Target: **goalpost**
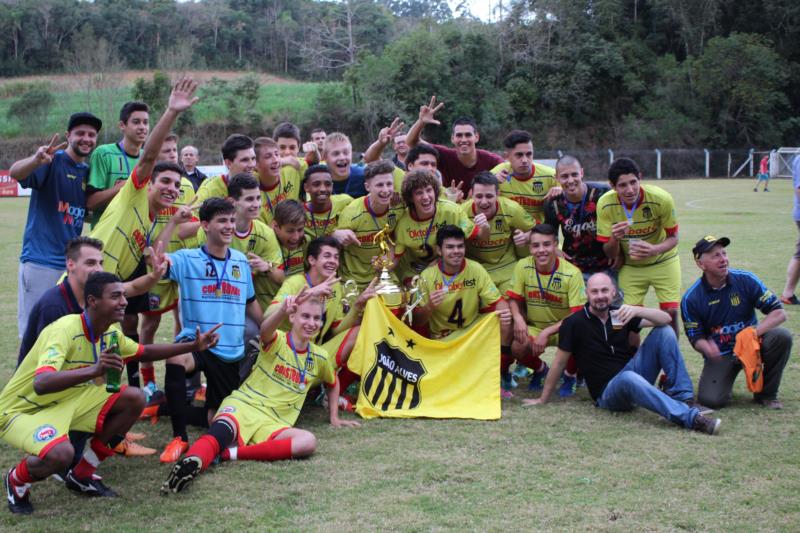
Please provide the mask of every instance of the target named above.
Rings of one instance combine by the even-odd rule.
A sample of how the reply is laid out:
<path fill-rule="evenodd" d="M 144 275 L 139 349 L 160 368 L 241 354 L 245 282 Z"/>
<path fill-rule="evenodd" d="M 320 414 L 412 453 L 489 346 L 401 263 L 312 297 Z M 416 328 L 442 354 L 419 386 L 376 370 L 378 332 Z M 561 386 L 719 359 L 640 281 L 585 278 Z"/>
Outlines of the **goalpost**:
<path fill-rule="evenodd" d="M 800 157 L 800 147 L 781 147 L 770 154 L 770 177 L 791 178 L 792 176 L 792 165 L 796 157 Z"/>

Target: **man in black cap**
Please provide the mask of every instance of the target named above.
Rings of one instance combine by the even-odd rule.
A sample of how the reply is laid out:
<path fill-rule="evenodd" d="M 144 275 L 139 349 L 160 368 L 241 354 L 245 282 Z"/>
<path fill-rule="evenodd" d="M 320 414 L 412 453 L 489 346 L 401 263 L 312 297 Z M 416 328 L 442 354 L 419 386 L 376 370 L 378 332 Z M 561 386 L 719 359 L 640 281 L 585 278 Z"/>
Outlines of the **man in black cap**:
<path fill-rule="evenodd" d="M 69 119 L 65 143 L 59 143 L 59 134 L 54 134 L 48 145 L 40 146 L 33 155 L 14 163 L 9 172 L 10 176 L 19 182 L 22 187 L 32 189 L 20 260 L 18 294 L 18 321 L 19 337 L 22 338 L 31 310 L 44 291 L 55 285 L 65 269 L 65 247 L 70 240 L 81 235 L 86 210 L 85 183 L 89 170 L 85 160 L 95 148 L 98 134 L 102 126 L 101 120 L 89 112 L 74 113 Z"/>
<path fill-rule="evenodd" d="M 781 410 L 782 404 L 777 396 L 782 374 L 791 353 L 792 337 L 789 331 L 778 326 L 786 320 L 786 314 L 778 297 L 762 283 L 758 277 L 747 271 L 731 269 L 725 248 L 730 244 L 729 238 L 707 235 L 695 244 L 693 254 L 697 265 L 704 274 L 684 293 L 681 304 L 681 313 L 686 334 L 691 344 L 704 358 L 704 365 L 698 386 L 698 402 L 713 408 L 722 407 L 731 400 L 733 384 L 742 366 L 734 351 L 738 339 L 737 355 L 743 356 L 747 343 L 753 348 L 759 348 L 763 367 L 763 389 L 753 395 L 754 401 L 768 408 Z M 755 308 L 767 316 L 760 322 L 756 318 Z"/>

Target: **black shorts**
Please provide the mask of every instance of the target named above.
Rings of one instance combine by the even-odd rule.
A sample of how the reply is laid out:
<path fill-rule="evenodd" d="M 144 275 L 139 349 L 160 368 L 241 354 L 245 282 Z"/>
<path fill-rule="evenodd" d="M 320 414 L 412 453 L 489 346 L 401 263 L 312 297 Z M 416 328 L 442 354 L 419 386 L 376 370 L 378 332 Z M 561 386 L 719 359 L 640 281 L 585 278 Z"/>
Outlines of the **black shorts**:
<path fill-rule="evenodd" d="M 206 377 L 207 383 L 205 407 L 209 409 L 217 409 L 225 398 L 231 394 L 240 385 L 240 375 L 239 371 L 241 361 L 229 362 L 224 361 L 207 349 L 202 352 L 193 352 L 195 367 L 195 372 L 202 371 Z"/>
<path fill-rule="evenodd" d="M 125 312 L 126 315 L 134 315 L 151 310 L 150 309 L 149 304 L 149 293 L 145 293 L 140 295 L 127 298 L 128 303 Z M 147 274 L 147 267 L 144 256 L 143 256 L 133 273 L 123 281 L 128 282 Z"/>

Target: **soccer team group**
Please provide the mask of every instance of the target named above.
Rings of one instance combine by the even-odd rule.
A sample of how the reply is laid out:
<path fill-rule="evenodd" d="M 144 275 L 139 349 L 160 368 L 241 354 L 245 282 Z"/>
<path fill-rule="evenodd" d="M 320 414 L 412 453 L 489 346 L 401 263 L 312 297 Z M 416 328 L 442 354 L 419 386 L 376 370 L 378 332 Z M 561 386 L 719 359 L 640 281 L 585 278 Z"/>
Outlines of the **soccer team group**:
<path fill-rule="evenodd" d="M 346 367 L 367 302 L 380 290 L 377 275 L 386 267 L 397 286 L 421 286 L 424 297 L 413 313 L 414 329 L 434 339 L 451 339 L 470 329 L 484 313 L 495 313 L 500 324 L 501 397 L 508 400 L 522 379 L 542 395 L 524 404 L 544 403 L 555 393 L 569 397 L 584 383 L 597 406 L 617 411 L 643 406 L 686 428 L 716 434 L 721 421 L 707 415 L 729 401 L 736 376 L 743 367 L 757 403 L 779 409 L 778 386 L 792 346 L 781 301 L 753 274 L 728 268 L 726 237 L 703 236 L 692 249 L 702 277 L 682 296 L 676 213 L 672 197 L 660 187 L 641 183 L 641 173 L 633 160 L 620 158 L 608 167 L 608 185 L 585 182 L 580 161 L 566 155 L 552 168 L 534 163 L 531 134 L 514 130 L 503 139 L 504 157 L 475 147 L 480 137 L 474 121 L 459 118 L 452 126 L 452 148 L 428 143 L 421 136 L 443 105 L 432 98 L 409 129 L 395 119 L 355 164 L 348 136 L 314 129 L 311 142 L 303 143 L 297 126 L 281 123 L 268 138 L 231 134 L 220 148 L 227 173 L 206 178 L 197 167 L 198 151 L 190 145 L 180 150 L 172 128 L 179 115 L 197 102 L 195 81 L 183 78 L 174 86 L 165 111 L 151 131 L 147 104 L 129 101 L 120 112 L 121 141 L 96 147 L 101 121 L 89 112 L 74 113 L 68 122 L 66 143 L 54 139 L 11 167 L 10 175 L 32 191 L 19 270 L 19 331 L 22 340 L 17 370 L 0 395 L 0 438 L 27 455 L 3 476 L 9 508 L 14 513 L 31 513 L 30 485 L 55 475 L 71 490 L 87 496 L 116 496 L 94 471 L 112 454 L 155 453 L 138 445 L 130 427 L 143 416 L 170 416 L 174 438 L 159 457 L 163 463 L 175 463 L 161 491 L 178 492 L 214 463 L 239 459 L 266 461 L 306 457 L 315 452 L 316 436 L 293 426 L 309 392 L 318 386 L 334 427 L 359 425 L 338 415 L 355 404 L 350 388 L 359 378 Z M 687 337 L 705 361 L 696 396 L 677 343 L 679 307 Z M 163 313 L 175 315 L 175 344 L 153 344 Z M 125 369 L 129 383 L 116 392 L 106 390 L 106 374 Z M 164 390 L 158 388 L 152 362 L 165 360 Z M 650 286 L 654 288 L 660 310 L 642 306 Z M 187 430 L 189 424 L 208 429 L 190 446 Z M 541 358 L 548 345 L 557 347 L 549 366 Z M 388 145 L 393 144 L 393 159 L 381 158 Z M 91 230 L 83 236 L 85 217 L 91 217 Z M 203 407 L 194 405 L 195 394 L 204 397 Z M 195 389 L 201 373 L 208 385 Z M 654 328 L 642 342 L 639 331 Z M 756 308 L 767 316 L 757 322 Z"/>

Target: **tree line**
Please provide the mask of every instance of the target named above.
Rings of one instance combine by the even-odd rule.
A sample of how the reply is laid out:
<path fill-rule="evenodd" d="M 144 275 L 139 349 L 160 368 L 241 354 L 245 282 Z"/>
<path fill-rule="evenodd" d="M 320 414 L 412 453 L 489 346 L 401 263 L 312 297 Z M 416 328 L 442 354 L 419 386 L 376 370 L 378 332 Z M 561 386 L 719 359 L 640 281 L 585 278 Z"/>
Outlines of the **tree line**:
<path fill-rule="evenodd" d="M 532 131 L 537 145 L 565 149 L 607 146 L 650 147 L 768 147 L 797 144 L 800 133 L 800 4 L 794 0 L 513 0 L 495 2 L 494 22 L 476 20 L 463 2 L 453 11 L 446 1 L 398 0 L 204 0 L 178 3 L 172 0 L 0 0 L 0 74 L 8 76 L 90 69 L 105 64 L 172 70 L 195 68 L 264 71 L 306 80 L 339 81 L 321 88 L 305 125 L 341 129 L 367 140 L 396 115 L 413 122 L 419 105 L 432 93 L 446 103 L 442 120 L 464 115 L 475 118 L 493 149 L 505 131 L 515 126 Z M 434 140 L 446 139 L 448 127 L 425 133 Z M 104 54 L 102 61 L 87 61 L 92 54 Z"/>

